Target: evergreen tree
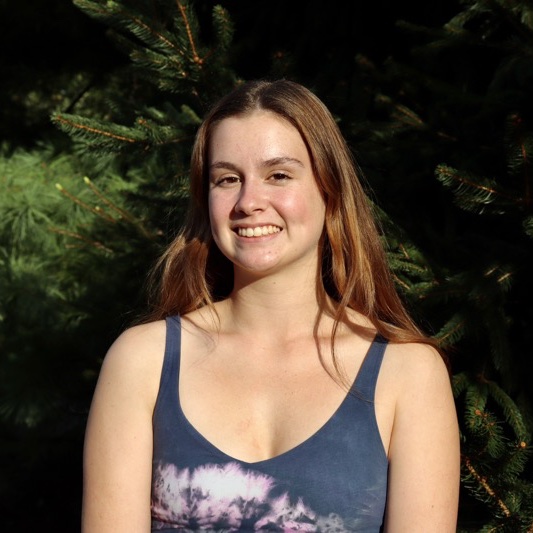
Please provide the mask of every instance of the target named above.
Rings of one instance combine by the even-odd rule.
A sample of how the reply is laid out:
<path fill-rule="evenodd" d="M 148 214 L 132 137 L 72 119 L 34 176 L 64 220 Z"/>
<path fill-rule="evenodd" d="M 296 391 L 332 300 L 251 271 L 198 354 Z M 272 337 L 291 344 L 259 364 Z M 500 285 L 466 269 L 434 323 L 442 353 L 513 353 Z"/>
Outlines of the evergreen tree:
<path fill-rule="evenodd" d="M 532 171 L 533 125 L 532 88 L 533 14 L 529 2 L 505 1 L 464 1 L 464 8 L 439 29 L 418 26 L 402 21 L 398 23 L 415 42 L 409 56 L 386 62 L 382 71 L 362 56 L 357 59 L 366 74 L 365 87 L 375 95 L 369 107 L 367 122 L 352 124 L 353 139 L 365 157 L 370 180 L 390 220 L 385 220 L 391 250 L 390 258 L 405 298 L 451 356 L 454 374 L 454 388 L 462 430 L 462 472 L 463 490 L 460 509 L 460 528 L 465 531 L 533 531 L 533 487 L 529 460 L 531 449 L 531 393 L 526 370 L 533 340 L 530 326 L 533 316 L 529 300 L 533 287 L 530 273 L 533 269 L 532 214 Z"/>
<path fill-rule="evenodd" d="M 325 23 L 321 6 L 310 2 L 316 21 L 301 29 L 297 43 L 280 39 L 264 53 L 272 63 L 261 73 L 291 77 L 314 88 L 333 110 L 365 170 L 370 194 L 375 199 L 397 284 L 415 316 L 450 354 L 462 435 L 462 490 L 460 531 L 533 531 L 533 491 L 529 467 L 531 395 L 524 370 L 530 350 L 531 290 L 532 236 L 530 147 L 532 142 L 531 83 L 532 20 L 527 1 L 466 1 L 442 27 L 432 28 L 402 22 L 398 24 L 415 43 L 382 64 L 361 53 L 348 68 L 349 42 L 342 54 L 326 46 L 320 56 L 313 30 Z M 144 301 L 144 278 L 154 259 L 180 226 L 187 197 L 186 177 L 192 139 L 208 104 L 241 81 L 234 64 L 250 74 L 258 69 L 242 56 L 261 47 L 250 32 L 242 42 L 233 42 L 234 29 L 230 13 L 220 5 L 164 0 L 152 3 L 129 0 L 74 0 L 81 12 L 109 29 L 109 36 L 129 60 L 103 77 L 81 74 L 66 85 L 61 108 L 52 115 L 53 124 L 73 142 L 55 139 L 32 150 L 16 150 L 5 143 L 0 154 L 0 182 L 7 194 L 0 195 L 0 407 L 2 448 L 25 459 L 23 467 L 4 456 L 1 467 L 13 483 L 0 483 L 0 492 L 15 510 L 26 508 L 29 498 L 43 508 L 65 489 L 53 470 L 72 469 L 70 484 L 79 483 L 81 443 L 88 406 L 103 354 L 116 334 L 132 320 Z M 6 508 L 7 525 L 14 529 L 17 515 Z M 75 500 L 70 519 L 77 525 L 79 507 Z M 39 524 L 46 525 L 46 509 L 40 509 Z M 316 64 L 327 64 L 326 74 L 317 71 Z M 58 532 L 57 515 L 48 518 Z"/>
<path fill-rule="evenodd" d="M 78 8 L 109 24 L 117 46 L 131 56 L 132 63 L 107 74 L 105 78 L 81 74 L 61 90 L 61 111 L 54 112 L 53 125 L 69 133 L 70 145 L 53 134 L 31 150 L 4 143 L 0 152 L 2 194 L 0 200 L 0 408 L 1 469 L 6 482 L 0 483 L 2 521 L 7 529 L 19 528 L 21 510 L 25 510 L 27 526 L 69 531 L 77 530 L 80 517 L 82 441 L 89 405 L 103 355 L 117 334 L 134 320 L 144 301 L 144 284 L 149 267 L 181 223 L 187 194 L 186 177 L 193 136 L 208 103 L 238 82 L 224 64 L 233 29 L 226 11 L 214 7 L 207 37 L 200 41 L 198 18 L 187 3 L 159 2 L 160 12 L 129 11 L 126 5 L 109 2 L 79 2 Z M 57 526 L 59 504 L 63 523 Z"/>

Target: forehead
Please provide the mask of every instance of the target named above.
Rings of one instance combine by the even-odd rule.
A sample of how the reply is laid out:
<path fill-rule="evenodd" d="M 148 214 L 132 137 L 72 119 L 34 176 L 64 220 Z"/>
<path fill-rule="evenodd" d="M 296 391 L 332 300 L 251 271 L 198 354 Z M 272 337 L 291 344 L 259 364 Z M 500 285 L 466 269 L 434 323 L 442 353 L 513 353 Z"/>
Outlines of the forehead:
<path fill-rule="evenodd" d="M 272 156 L 273 152 L 280 151 L 284 152 L 289 151 L 307 154 L 307 148 L 299 132 L 288 120 L 273 112 L 264 110 L 257 110 L 248 114 L 225 118 L 213 127 L 208 147 L 208 153 L 210 161 L 219 155 L 255 152 L 259 155 Z"/>

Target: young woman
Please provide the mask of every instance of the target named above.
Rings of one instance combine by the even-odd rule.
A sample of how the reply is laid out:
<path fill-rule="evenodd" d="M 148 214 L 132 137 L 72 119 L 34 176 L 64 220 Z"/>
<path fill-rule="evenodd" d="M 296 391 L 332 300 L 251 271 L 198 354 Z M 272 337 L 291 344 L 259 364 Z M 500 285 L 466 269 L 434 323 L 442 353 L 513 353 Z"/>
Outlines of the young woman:
<path fill-rule="evenodd" d="M 407 314 L 395 290 L 375 223 L 349 150 L 330 112 L 312 92 L 293 81 L 246 82 L 216 104 L 198 131 L 191 162 L 191 203 L 188 222 L 156 266 L 158 298 L 150 319 L 125 331 L 110 348 L 101 370 L 87 426 L 84 467 L 83 533 L 146 533 L 150 531 L 321 531 L 433 533 L 455 532 L 459 489 L 459 444 L 457 420 L 447 366 L 433 342 L 422 334 Z"/>

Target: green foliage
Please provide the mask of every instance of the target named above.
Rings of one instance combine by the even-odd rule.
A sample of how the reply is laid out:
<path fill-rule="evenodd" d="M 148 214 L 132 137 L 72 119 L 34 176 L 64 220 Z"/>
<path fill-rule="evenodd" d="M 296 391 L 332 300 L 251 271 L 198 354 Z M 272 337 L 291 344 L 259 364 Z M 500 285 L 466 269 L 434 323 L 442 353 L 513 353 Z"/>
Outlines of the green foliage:
<path fill-rule="evenodd" d="M 533 341 L 530 328 L 533 260 L 531 233 L 533 174 L 532 169 L 533 124 L 531 52 L 533 48 L 533 22 L 528 2 L 467 1 L 463 9 L 437 30 L 402 22 L 398 25 L 419 41 L 403 64 L 390 59 L 384 72 L 378 72 L 371 63 L 360 57 L 359 62 L 370 86 L 375 88 L 374 110 L 383 120 L 353 125 L 351 131 L 360 144 L 360 152 L 369 154 L 370 181 L 379 188 L 376 194 L 389 218 L 384 232 L 389 243 L 391 262 L 405 298 L 451 357 L 462 438 L 462 493 L 460 527 L 467 531 L 530 531 L 533 523 L 533 483 L 528 469 L 531 452 L 531 415 L 532 399 L 529 381 L 524 371 Z M 471 515 L 472 497 L 484 506 Z M 395 178 L 382 185 L 383 176 L 391 175 Z"/>
<path fill-rule="evenodd" d="M 81 325 L 91 320 L 92 308 L 82 303 L 98 285 L 92 285 L 108 266 L 133 243 L 118 238 L 136 232 L 145 242 L 151 235 L 137 219 L 114 203 L 115 198 L 123 200 L 125 193 L 131 192 L 135 185 L 116 176 L 110 176 L 101 185 L 106 188 L 106 197 L 88 180 L 83 179 L 76 159 L 68 155 L 54 156 L 49 149 L 43 147 L 32 152 L 17 151 L 6 157 L 4 152 L 0 156 L 2 188 L 4 192 L 0 199 L 0 283 L 2 298 L 0 305 L 0 339 L 3 359 L 0 412 L 4 417 L 32 428 L 55 415 L 59 404 L 64 400 L 65 384 L 76 374 L 83 380 L 95 373 L 94 353 L 88 353 L 89 359 L 77 361 L 67 351 L 75 348 L 72 343 Z M 103 278 L 113 281 L 107 274 Z"/>
<path fill-rule="evenodd" d="M 401 291 L 420 323 L 433 333 L 451 357 L 455 376 L 457 405 L 462 424 L 463 482 L 460 526 L 472 531 L 528 531 L 533 521 L 531 472 L 529 468 L 532 396 L 525 369 L 533 340 L 529 325 L 533 318 L 528 298 L 532 291 L 531 200 L 532 82 L 530 58 L 533 40 L 529 5 L 524 2 L 464 2 L 464 8 L 439 30 L 402 22 L 398 23 L 417 43 L 402 64 L 391 57 L 381 70 L 363 55 L 357 58 L 368 94 L 374 94 L 364 119 L 342 124 L 360 153 L 369 180 L 381 205 L 384 233 L 389 246 L 389 259 Z M 483 503 L 481 508 L 473 506 L 470 496 Z"/>
<path fill-rule="evenodd" d="M 224 67 L 229 46 L 232 42 L 233 30 L 229 14 L 220 6 L 215 6 L 212 13 L 214 30 L 212 34 L 213 39 L 209 46 L 199 39 L 200 29 L 196 14 L 189 2 L 161 1 L 156 5 L 140 4 L 130 6 L 125 2 L 78 0 L 74 0 L 75 5 L 88 15 L 114 29 L 112 36 L 119 47 L 128 55 L 137 72 L 164 92 L 195 93 L 199 85 L 206 82 L 211 73 L 232 78 L 232 73 Z"/>
<path fill-rule="evenodd" d="M 55 113 L 52 118 L 56 125 L 91 149 L 100 151 L 145 150 L 166 146 L 174 149 L 176 145 L 190 140 L 207 104 L 237 83 L 237 78 L 226 65 L 228 50 L 234 32 L 228 13 L 220 6 L 213 7 L 211 39 L 208 44 L 201 39 L 198 19 L 191 5 L 186 2 L 162 1 L 155 6 L 148 4 L 132 5 L 122 2 L 75 0 L 75 5 L 92 17 L 110 27 L 110 35 L 118 48 L 129 56 L 131 62 L 128 69 L 122 73 L 124 82 L 119 83 L 113 100 L 111 113 L 99 120 L 87 115 Z M 129 80 L 135 83 L 128 88 L 123 84 Z M 213 75 L 218 80 L 213 84 Z"/>
<path fill-rule="evenodd" d="M 200 41 L 198 19 L 189 3 L 160 2 L 157 13 L 131 10 L 121 3 L 80 1 L 75 4 L 89 15 L 111 26 L 121 47 L 128 50 L 133 66 L 111 75 L 107 93 L 90 86 L 69 108 L 79 113 L 51 112 L 53 123 L 71 137 L 70 153 L 57 153 L 51 142 L 32 151 L 13 150 L 6 145 L 1 153 L 3 194 L 0 199 L 0 284 L 3 296 L 0 306 L 2 356 L 11 363 L 4 367 L 0 413 L 6 419 L 32 428 L 57 412 L 59 402 L 68 397 L 61 379 L 75 376 L 86 384 L 85 393 L 92 388 L 101 358 L 109 342 L 125 326 L 142 299 L 145 276 L 155 258 L 180 223 L 187 199 L 186 175 L 192 140 L 207 101 L 236 82 L 223 65 L 233 32 L 228 14 L 220 6 L 213 9 L 212 41 L 208 47 Z M 74 360 L 68 354 L 78 340 L 105 321 L 114 326 L 107 329 L 109 337 L 86 344 L 86 351 Z M 211 83 L 212 69 L 219 75 L 220 85 Z M 29 381 L 24 370 L 40 368 Z M 126 89 L 133 79 L 137 81 L 135 88 Z M 153 96 L 163 90 L 163 99 Z M 73 363 L 60 368 L 63 360 Z"/>
<path fill-rule="evenodd" d="M 437 339 L 450 356 L 462 437 L 462 493 L 459 531 L 530 531 L 533 520 L 533 497 L 531 465 L 531 395 L 526 366 L 531 352 L 533 233 L 531 151 L 533 139 L 532 67 L 533 19 L 529 1 L 465 1 L 437 28 L 401 21 L 397 25 L 414 44 L 379 65 L 346 42 L 342 51 L 303 25 L 297 46 L 287 52 L 281 33 L 270 47 L 271 73 L 305 81 L 330 105 L 364 169 L 399 290 L 418 322 Z M 14 488 L 0 483 L 1 496 L 9 493 L 25 509 L 24 490 L 43 462 L 41 489 L 50 485 L 49 471 L 64 466 L 65 457 L 81 447 L 85 418 L 101 360 L 110 343 L 144 305 L 144 279 L 153 261 L 181 224 L 188 194 L 186 179 L 192 140 L 208 104 L 241 80 L 231 62 L 237 48 L 254 62 L 265 35 L 252 25 L 249 40 L 236 43 L 232 16 L 221 4 L 208 9 L 208 2 L 75 0 L 74 5 L 92 20 L 109 29 L 108 35 L 128 61 L 100 76 L 80 66 L 67 76 L 62 73 L 47 91 L 40 82 L 11 99 L 50 115 L 56 130 L 34 149 L 3 145 L 0 154 L 0 430 L 1 448 L 24 458 L 23 475 L 6 459 L 0 465 L 10 478 L 19 479 Z M 316 2 L 311 30 L 328 24 L 326 10 Z M 268 3 L 256 7 L 263 14 L 273 6 Z"/>
<path fill-rule="evenodd" d="M 212 85 L 209 68 L 218 68 L 231 30 L 226 14 L 218 8 L 214 10 L 214 19 L 219 25 L 212 50 L 198 45 L 194 52 L 210 56 L 195 62 L 184 59 L 182 67 L 189 69 L 186 78 L 158 80 L 157 69 L 149 75 L 139 76 L 143 68 L 119 69 L 108 76 L 105 90 L 82 75 L 73 77 L 64 87 L 62 99 L 48 103 L 53 123 L 69 136 L 70 144 L 54 135 L 32 150 L 3 145 L 0 157 L 0 332 L 0 443 L 2 450 L 14 452 L 18 461 L 1 461 L 0 467 L 11 483 L 0 486 L 2 500 L 11 503 L 0 509 L 9 528 L 15 528 L 17 509 L 32 504 L 35 523 L 51 518 L 45 509 L 53 505 L 53 498 L 65 500 L 64 487 L 49 478 L 57 470 L 69 469 L 68 484 L 79 484 L 80 456 L 86 417 L 102 358 L 117 334 L 135 320 L 145 300 L 145 275 L 182 220 L 188 192 L 185 180 L 192 141 L 206 102 L 225 87 Z M 197 27 L 189 9 L 178 9 L 172 23 L 182 25 L 159 32 L 159 38 L 169 31 L 178 35 Z M 80 492 L 72 491 L 66 498 L 71 524 L 79 521 Z M 170 49 L 162 47 L 137 59 L 157 63 Z M 187 55 L 198 42 L 197 34 L 186 34 Z M 136 33 L 133 37 L 138 49 L 140 36 L 147 39 L 147 34 Z M 143 17 L 128 22 L 130 30 Z M 197 94 L 202 78 L 206 89 Z M 122 47 L 128 38 L 119 35 Z M 73 530 L 66 520 L 64 530 Z M 170 90 L 158 97 L 161 88 Z"/>
<path fill-rule="evenodd" d="M 462 433 L 462 454 L 463 484 L 475 497 L 486 505 L 493 515 L 480 531 L 494 529 L 504 531 L 529 531 L 531 521 L 533 485 L 523 479 L 524 470 L 531 457 L 532 448 L 530 444 L 531 436 L 517 406 L 509 396 L 495 383 L 461 373 L 454 377 L 454 391 L 457 398 L 463 400 L 464 416 L 461 421 Z"/>

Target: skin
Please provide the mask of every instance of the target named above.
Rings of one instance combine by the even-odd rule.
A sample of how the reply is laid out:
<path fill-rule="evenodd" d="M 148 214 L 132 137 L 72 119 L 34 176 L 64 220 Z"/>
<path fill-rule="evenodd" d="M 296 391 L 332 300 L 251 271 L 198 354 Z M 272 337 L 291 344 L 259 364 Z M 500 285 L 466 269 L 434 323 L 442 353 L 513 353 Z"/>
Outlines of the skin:
<path fill-rule="evenodd" d="M 269 112 L 259 111 L 244 117 L 224 119 L 215 129 L 209 151 L 210 178 L 209 199 L 210 220 L 215 242 L 234 265 L 235 289 L 227 300 L 215 304 L 221 323 L 216 328 L 207 309 L 201 309 L 182 317 L 182 357 L 179 387 L 181 406 L 190 423 L 211 443 L 230 456 L 251 463 L 277 456 L 305 441 L 329 419 L 344 399 L 347 390 L 329 376 L 318 360 L 312 329 L 318 308 L 315 286 L 318 263 L 318 245 L 324 222 L 324 204 L 314 178 L 309 154 L 296 128 Z M 389 533 L 455 533 L 459 485 L 459 441 L 456 413 L 447 370 L 440 356 L 426 344 L 390 344 L 387 348 L 377 384 L 375 408 L 379 431 L 390 462 L 385 531 Z M 150 494 L 152 443 L 151 418 L 157 394 L 164 351 L 165 323 L 159 321 L 129 329 L 114 342 L 105 358 L 91 408 L 86 437 L 84 467 L 83 533 L 150 532 Z M 353 312 L 352 318 L 362 329 L 340 325 L 335 347 L 344 376 L 352 383 L 376 332 L 364 317 Z M 330 349 L 331 318 L 324 318 L 317 336 L 324 354 Z M 239 235 L 239 228 L 266 228 L 265 234 L 249 237 Z"/>
<path fill-rule="evenodd" d="M 244 118 L 230 118 L 223 121 L 214 131 L 209 152 L 210 166 L 210 181 L 209 204 L 211 226 L 215 241 L 219 248 L 235 265 L 237 278 L 253 279 L 282 271 L 289 276 L 291 271 L 305 271 L 307 280 L 309 274 L 314 278 L 318 262 L 317 247 L 324 226 L 325 206 L 311 171 L 311 162 L 305 145 L 294 127 L 267 112 L 258 112 Z M 236 234 L 237 229 L 265 227 L 274 226 L 279 232 L 253 237 L 244 237 Z"/>

